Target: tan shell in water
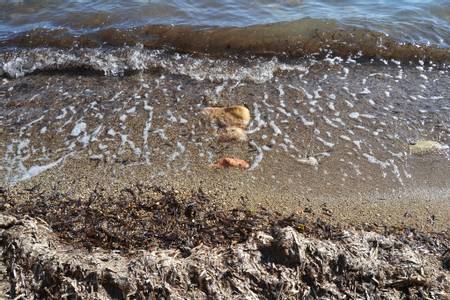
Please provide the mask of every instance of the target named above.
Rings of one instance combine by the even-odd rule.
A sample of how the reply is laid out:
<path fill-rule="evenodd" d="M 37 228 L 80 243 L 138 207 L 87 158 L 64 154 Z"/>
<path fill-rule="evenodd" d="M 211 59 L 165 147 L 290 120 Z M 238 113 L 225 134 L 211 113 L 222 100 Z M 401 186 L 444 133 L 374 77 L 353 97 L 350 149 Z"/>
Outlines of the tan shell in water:
<path fill-rule="evenodd" d="M 232 106 L 228 107 L 208 107 L 203 109 L 202 114 L 217 122 L 218 125 L 222 127 L 236 127 L 244 129 L 247 127 L 250 121 L 250 111 L 246 107 L 242 106 Z"/>

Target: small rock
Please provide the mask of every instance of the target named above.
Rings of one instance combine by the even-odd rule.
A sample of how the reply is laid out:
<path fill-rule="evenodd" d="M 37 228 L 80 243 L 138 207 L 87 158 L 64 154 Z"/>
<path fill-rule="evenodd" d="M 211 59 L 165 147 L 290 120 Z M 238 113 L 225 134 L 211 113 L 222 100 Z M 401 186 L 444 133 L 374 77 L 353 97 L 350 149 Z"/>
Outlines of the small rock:
<path fill-rule="evenodd" d="M 410 150 L 411 154 L 418 155 L 423 155 L 428 154 L 442 150 L 447 149 L 449 147 L 445 145 L 441 145 L 439 142 L 426 140 L 416 142 L 414 145 L 410 145 Z"/>
<path fill-rule="evenodd" d="M 236 127 L 244 129 L 247 127 L 250 121 L 250 111 L 246 107 L 242 106 L 231 106 L 229 107 L 208 107 L 203 109 L 201 113 L 211 119 L 215 121 L 219 126 L 224 127 Z"/>
<path fill-rule="evenodd" d="M 231 167 L 243 169 L 248 169 L 250 166 L 248 162 L 244 160 L 235 158 L 227 157 L 220 159 L 219 161 L 214 164 L 211 164 L 210 167 L 213 168 L 227 168 Z"/>
<path fill-rule="evenodd" d="M 247 141 L 247 136 L 246 132 L 242 129 L 238 127 L 228 127 L 219 132 L 219 142 L 230 142 L 234 141 L 243 142 Z"/>
<path fill-rule="evenodd" d="M 319 163 L 317 159 L 315 157 L 311 156 L 310 157 L 298 159 L 299 162 L 303 164 L 312 166 L 317 167 Z"/>

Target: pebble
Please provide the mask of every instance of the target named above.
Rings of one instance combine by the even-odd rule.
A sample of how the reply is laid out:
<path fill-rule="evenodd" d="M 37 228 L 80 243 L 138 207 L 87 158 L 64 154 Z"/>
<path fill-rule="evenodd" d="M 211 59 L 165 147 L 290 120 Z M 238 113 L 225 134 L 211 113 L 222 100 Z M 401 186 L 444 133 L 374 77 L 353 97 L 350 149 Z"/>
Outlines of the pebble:
<path fill-rule="evenodd" d="M 243 142 L 247 141 L 247 136 L 246 132 L 242 129 L 238 127 L 228 127 L 219 132 L 219 142 L 230 142 L 234 141 Z"/>
<path fill-rule="evenodd" d="M 410 145 L 410 150 L 411 154 L 418 155 L 424 155 L 439 151 L 440 150 L 448 149 L 448 146 L 440 144 L 439 142 L 427 140 L 417 141 L 414 145 Z"/>
<path fill-rule="evenodd" d="M 250 165 L 247 161 L 241 159 L 229 157 L 224 157 L 215 163 L 210 165 L 211 168 L 227 168 L 231 167 L 243 169 L 247 169 L 251 166 Z"/>
<path fill-rule="evenodd" d="M 303 164 L 312 166 L 317 167 L 319 163 L 317 159 L 315 157 L 311 156 L 310 157 L 298 159 L 299 162 Z"/>
<path fill-rule="evenodd" d="M 215 121 L 219 126 L 224 127 L 236 127 L 244 129 L 247 127 L 250 121 L 250 111 L 246 107 L 242 106 L 232 106 L 228 107 L 208 107 L 203 109 L 202 114 Z"/>

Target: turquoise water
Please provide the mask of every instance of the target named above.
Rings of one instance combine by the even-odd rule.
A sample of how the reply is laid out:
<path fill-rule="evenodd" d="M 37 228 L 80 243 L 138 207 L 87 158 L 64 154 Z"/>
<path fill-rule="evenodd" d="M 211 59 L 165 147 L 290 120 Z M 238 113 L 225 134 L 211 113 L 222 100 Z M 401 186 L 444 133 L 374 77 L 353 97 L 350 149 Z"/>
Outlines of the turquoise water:
<path fill-rule="evenodd" d="M 428 1 L 408 0 L 393 1 L 331 0 L 314 1 L 302 0 L 280 0 L 276 1 L 262 0 L 243 1 L 231 0 L 211 0 L 189 1 L 174 0 L 168 1 L 113 1 L 109 0 L 85 1 L 75 1 L 57 0 L 37 1 L 17 0 L 13 1 L 3 0 L 0 3 L 0 39 L 6 39 L 18 34 L 37 29 L 51 30 L 56 29 L 66 29 L 73 34 L 83 34 L 109 28 L 130 29 L 135 27 L 156 24 L 190 25 L 204 27 L 242 27 L 259 24 L 266 24 L 284 21 L 293 21 L 309 18 L 320 20 L 334 20 L 338 26 L 356 27 L 384 33 L 397 40 L 423 44 L 433 44 L 442 47 L 450 47 L 450 0 L 432 0 Z"/>

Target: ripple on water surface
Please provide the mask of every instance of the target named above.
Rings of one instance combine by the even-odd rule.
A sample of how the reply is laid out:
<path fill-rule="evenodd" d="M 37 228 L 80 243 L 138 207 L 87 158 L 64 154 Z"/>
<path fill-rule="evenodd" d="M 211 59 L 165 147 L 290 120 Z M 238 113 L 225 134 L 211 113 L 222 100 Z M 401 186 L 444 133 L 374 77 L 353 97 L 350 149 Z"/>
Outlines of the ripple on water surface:
<path fill-rule="evenodd" d="M 180 0 L 160 1 L 67 1 L 60 0 L 56 1 L 3 1 L 0 5 L 1 15 L 0 36 L 4 38 L 18 33 L 32 30 L 38 28 L 47 29 L 66 28 L 75 34 L 90 33 L 108 28 L 127 29 L 135 27 L 158 24 L 167 25 L 186 25 L 204 27 L 241 27 L 279 22 L 294 21 L 306 18 L 312 18 L 318 20 L 335 20 L 338 26 L 348 26 L 362 28 L 385 33 L 399 40 L 425 44 L 430 43 L 444 47 L 448 47 L 450 27 L 449 22 L 450 6 L 447 0 L 418 1 L 409 0 L 395 1 L 377 1 L 377 3 L 356 0 L 350 1 L 259 1 L 211 0 L 199 2 L 190 2 Z"/>

